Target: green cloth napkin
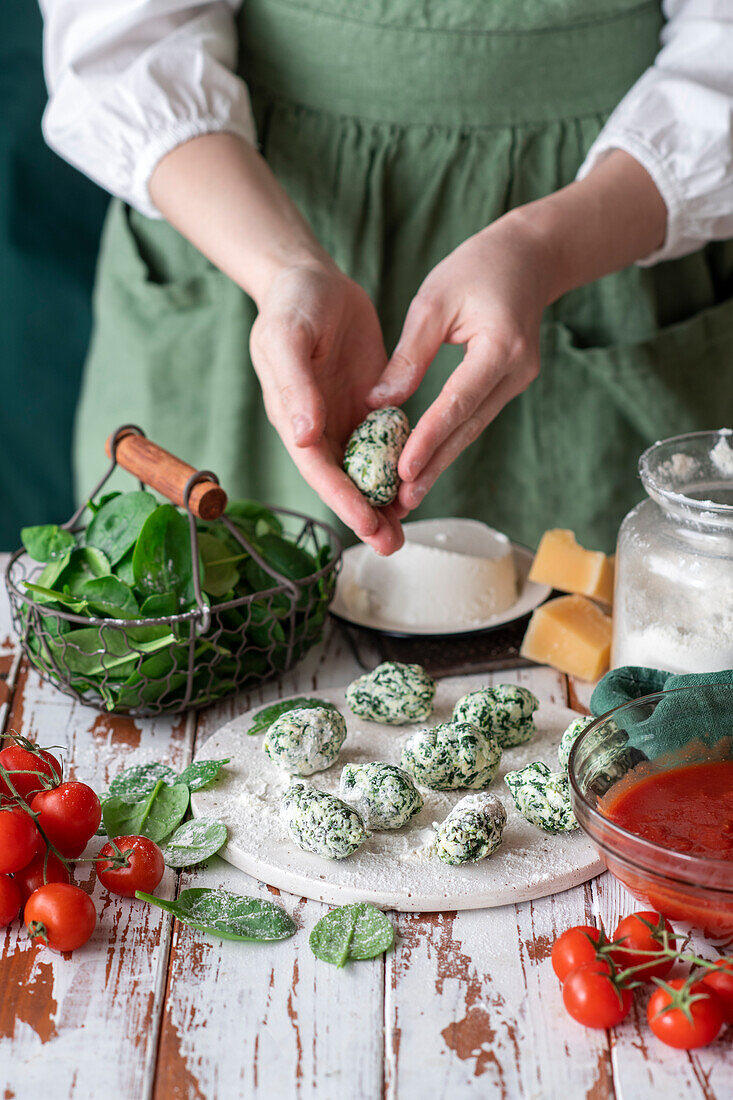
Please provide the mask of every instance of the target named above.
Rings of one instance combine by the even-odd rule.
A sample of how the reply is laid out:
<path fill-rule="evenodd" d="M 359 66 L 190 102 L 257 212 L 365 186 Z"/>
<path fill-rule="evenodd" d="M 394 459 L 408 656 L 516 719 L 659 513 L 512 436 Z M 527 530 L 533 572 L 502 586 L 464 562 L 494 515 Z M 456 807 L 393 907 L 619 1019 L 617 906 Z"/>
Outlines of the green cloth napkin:
<path fill-rule="evenodd" d="M 705 746 L 705 753 L 722 742 L 715 754 L 730 755 L 729 746 L 733 737 L 733 670 L 706 673 L 678 674 L 637 666 L 626 666 L 611 671 L 604 676 L 593 692 L 590 707 L 594 716 L 599 716 L 614 708 L 660 691 L 693 687 L 699 689 L 694 693 L 671 694 L 659 702 L 650 715 L 646 707 L 630 708 L 617 719 L 628 738 L 627 745 L 650 759 L 672 752 L 680 752 L 692 741 Z M 694 762 L 694 751 L 689 762 Z"/>
<path fill-rule="evenodd" d="M 609 671 L 599 682 L 593 692 L 590 704 L 591 713 L 595 716 L 599 716 L 620 705 L 656 692 L 677 688 L 718 684 L 733 684 L 733 670 L 709 673 L 675 674 L 666 671 L 639 666 L 625 666 Z"/>

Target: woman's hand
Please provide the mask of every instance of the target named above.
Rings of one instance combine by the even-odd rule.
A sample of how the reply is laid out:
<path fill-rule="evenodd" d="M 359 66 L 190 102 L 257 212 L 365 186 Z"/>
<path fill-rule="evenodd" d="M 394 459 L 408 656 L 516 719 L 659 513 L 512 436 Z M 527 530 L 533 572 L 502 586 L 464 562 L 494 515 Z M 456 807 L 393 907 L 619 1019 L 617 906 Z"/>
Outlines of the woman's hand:
<path fill-rule="evenodd" d="M 376 510 L 367 502 L 341 468 L 344 447 L 351 432 L 370 410 L 365 397 L 384 369 L 387 358 L 376 313 L 366 293 L 336 267 L 257 151 L 236 135 L 215 132 L 195 138 L 174 149 L 158 163 L 150 181 L 150 195 L 162 214 L 216 265 L 242 287 L 256 302 L 259 313 L 251 334 L 251 354 L 263 391 L 267 413 L 303 476 L 346 525 L 382 555 L 400 548 L 403 538 L 396 507 Z"/>
<path fill-rule="evenodd" d="M 399 521 L 393 508 L 374 510 L 342 469 L 343 450 L 350 433 L 369 411 L 365 397 L 384 369 L 387 360 L 378 319 L 368 295 L 332 263 L 314 260 L 283 268 L 271 281 L 260 304 L 250 341 L 252 360 L 262 387 L 267 414 L 306 481 L 356 534 L 384 555 L 401 547 L 403 538 Z"/>
<path fill-rule="evenodd" d="M 606 156 L 587 177 L 551 195 L 510 212 L 459 246 L 426 277 L 409 309 L 400 340 L 381 379 L 367 398 L 372 408 L 402 402 L 415 393 L 442 343 L 464 344 L 464 358 L 415 427 L 401 455 L 398 469 L 402 482 L 398 500 L 401 515 L 416 507 L 442 472 L 484 430 L 510 400 L 529 386 L 539 371 L 539 327 L 544 308 L 566 291 L 634 263 L 662 245 L 668 211 L 652 179 L 636 159 L 617 149 Z"/>
<path fill-rule="evenodd" d="M 416 424 L 401 455 L 398 469 L 402 482 L 398 501 L 407 511 L 416 507 L 443 471 L 473 442 L 511 399 L 525 389 L 539 372 L 539 323 L 548 298 L 550 256 L 544 254 L 541 240 L 507 216 L 464 242 L 429 274 L 410 305 L 401 337 L 381 380 L 368 397 L 371 407 L 405 402 L 418 388 L 442 343 L 464 345 L 464 356 L 437 398 Z"/>

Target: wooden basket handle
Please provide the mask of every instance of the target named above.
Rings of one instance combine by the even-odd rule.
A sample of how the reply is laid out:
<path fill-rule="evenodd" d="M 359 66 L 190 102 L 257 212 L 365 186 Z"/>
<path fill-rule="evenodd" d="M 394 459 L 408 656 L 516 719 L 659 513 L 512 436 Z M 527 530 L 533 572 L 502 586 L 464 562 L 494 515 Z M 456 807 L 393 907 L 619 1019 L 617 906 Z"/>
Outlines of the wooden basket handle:
<path fill-rule="evenodd" d="M 175 505 L 186 508 L 184 493 L 189 479 L 198 472 L 191 466 L 143 436 L 131 430 L 117 435 L 116 460 L 119 465 L 143 482 L 163 495 Z M 189 496 L 188 507 L 193 514 L 204 521 L 220 518 L 227 504 L 227 495 L 219 485 L 210 481 L 200 481 L 193 486 Z M 106 454 L 112 459 L 114 434 L 106 442 Z"/>

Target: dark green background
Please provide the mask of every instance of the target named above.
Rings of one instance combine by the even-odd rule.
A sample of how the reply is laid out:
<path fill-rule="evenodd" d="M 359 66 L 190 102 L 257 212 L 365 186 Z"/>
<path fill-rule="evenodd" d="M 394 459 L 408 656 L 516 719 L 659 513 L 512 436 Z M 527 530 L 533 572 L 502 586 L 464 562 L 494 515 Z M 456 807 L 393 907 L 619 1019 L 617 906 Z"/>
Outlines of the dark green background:
<path fill-rule="evenodd" d="M 70 455 L 72 422 L 91 319 L 91 290 L 100 229 L 108 196 L 56 156 L 44 143 L 40 122 L 47 99 L 42 70 L 42 21 L 34 0 L 2 0 L 0 26 L 0 496 L 0 550 L 18 546 L 20 525 L 67 519 L 72 509 Z"/>

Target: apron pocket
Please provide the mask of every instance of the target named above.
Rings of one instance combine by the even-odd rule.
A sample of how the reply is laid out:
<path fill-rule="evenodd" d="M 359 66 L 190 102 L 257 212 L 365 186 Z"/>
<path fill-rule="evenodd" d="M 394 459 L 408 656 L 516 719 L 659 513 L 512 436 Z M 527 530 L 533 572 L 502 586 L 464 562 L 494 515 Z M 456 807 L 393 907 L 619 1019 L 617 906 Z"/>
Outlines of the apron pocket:
<path fill-rule="evenodd" d="M 621 519 L 643 496 L 637 473 L 638 457 L 653 441 L 690 431 L 733 425 L 733 299 L 729 299 L 640 341 L 602 346 L 583 346 L 569 326 L 553 320 L 541 328 L 542 371 L 526 395 L 532 399 L 537 466 L 534 475 L 542 485 L 543 523 L 548 526 L 566 525 L 591 532 L 600 545 L 611 548 Z"/>

